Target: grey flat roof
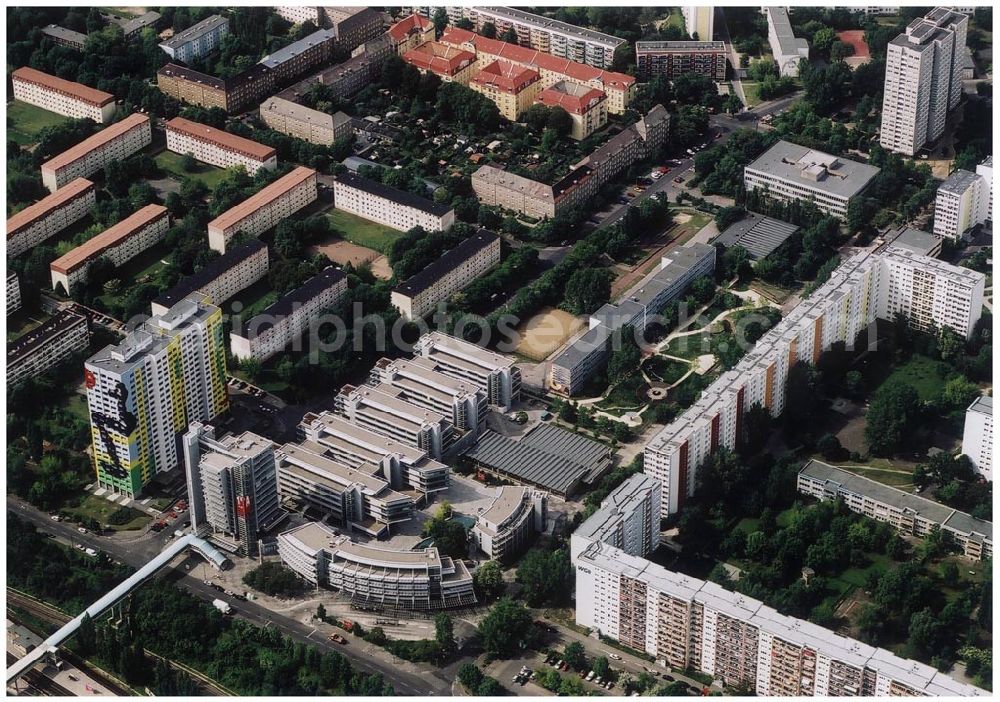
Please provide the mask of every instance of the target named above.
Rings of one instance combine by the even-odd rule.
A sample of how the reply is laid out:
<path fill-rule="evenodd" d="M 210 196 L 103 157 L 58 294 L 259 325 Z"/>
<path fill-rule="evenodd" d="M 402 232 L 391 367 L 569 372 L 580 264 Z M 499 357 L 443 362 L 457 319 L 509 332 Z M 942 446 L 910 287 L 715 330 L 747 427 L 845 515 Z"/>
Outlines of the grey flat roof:
<path fill-rule="evenodd" d="M 778 6 L 766 7 L 777 40 L 782 53 L 787 55 L 796 54 L 801 49 L 809 50 L 808 42 L 803 38 L 795 37 L 786 8 Z"/>
<path fill-rule="evenodd" d="M 50 24 L 42 29 L 43 34 L 56 38 L 62 39 L 73 43 L 83 45 L 86 41 L 88 35 L 54 24 Z"/>
<path fill-rule="evenodd" d="M 601 503 L 601 508 L 578 527 L 574 534 L 602 542 L 606 533 L 620 522 L 622 518 L 633 510 L 638 503 L 645 499 L 649 491 L 659 489 L 659 481 L 643 473 L 639 473 L 630 477 L 609 494 Z"/>
<path fill-rule="evenodd" d="M 897 237 L 888 244 L 892 247 L 902 248 L 923 256 L 932 256 L 941 251 L 942 243 L 941 238 L 924 231 L 906 227 L 900 231 Z"/>
<path fill-rule="evenodd" d="M 470 8 L 474 10 L 508 18 L 515 21 L 533 24 L 538 27 L 557 32 L 591 42 L 603 44 L 611 48 L 616 48 L 625 43 L 626 40 L 597 31 L 540 15 L 516 8 L 503 6 L 487 6 Z"/>
<path fill-rule="evenodd" d="M 980 176 L 970 171 L 962 169 L 956 169 L 939 187 L 938 192 L 945 192 L 957 195 L 961 195 L 971 187 Z"/>
<path fill-rule="evenodd" d="M 578 482 L 592 479 L 610 463 L 610 450 L 604 445 L 573 433 L 548 424 L 540 424 L 517 441 L 491 431 L 485 432 L 473 449 L 466 454 L 468 458 L 496 471 L 508 474 L 515 479 L 541 487 L 563 495 L 568 494 Z"/>
<path fill-rule="evenodd" d="M 984 395 L 986 396 L 981 396 L 975 399 L 969 407 L 967 411 L 971 411 L 992 416 L 992 396 Z"/>
<path fill-rule="evenodd" d="M 160 43 L 160 46 L 175 49 L 194 40 L 224 24 L 228 25 L 229 20 L 221 15 L 213 15 L 198 23 L 176 34 L 172 37 Z"/>
<path fill-rule="evenodd" d="M 337 33 L 331 29 L 323 29 L 315 32 L 261 59 L 259 63 L 273 69 L 318 44 L 335 41 Z"/>
<path fill-rule="evenodd" d="M 64 335 L 71 328 L 80 324 L 87 325 L 87 318 L 70 310 L 62 310 L 41 325 L 26 333 L 7 345 L 7 359 L 8 367 L 34 354 L 37 349 L 51 342 L 57 337 Z"/>
<path fill-rule="evenodd" d="M 801 469 L 800 473 L 814 479 L 828 482 L 852 492 L 866 496 L 872 499 L 918 515 L 934 523 L 951 527 L 964 534 L 979 534 L 992 539 L 992 524 L 937 502 L 893 488 L 878 482 L 816 460 L 811 460 Z"/>
<path fill-rule="evenodd" d="M 728 247 L 739 245 L 746 249 L 754 260 L 760 260 L 771 254 L 783 243 L 797 231 L 799 227 L 786 222 L 754 213 L 750 213 L 745 218 L 727 228 L 714 242 Z"/>
<path fill-rule="evenodd" d="M 815 150 L 782 140 L 778 142 L 747 167 L 796 184 L 800 186 L 848 198 L 860 193 L 879 172 L 879 168 Z"/>
<path fill-rule="evenodd" d="M 699 41 L 691 40 L 689 41 L 640 41 L 636 42 L 636 51 L 640 53 L 647 51 L 689 51 L 693 52 L 704 51 L 725 51 L 725 42 L 721 41 Z"/>

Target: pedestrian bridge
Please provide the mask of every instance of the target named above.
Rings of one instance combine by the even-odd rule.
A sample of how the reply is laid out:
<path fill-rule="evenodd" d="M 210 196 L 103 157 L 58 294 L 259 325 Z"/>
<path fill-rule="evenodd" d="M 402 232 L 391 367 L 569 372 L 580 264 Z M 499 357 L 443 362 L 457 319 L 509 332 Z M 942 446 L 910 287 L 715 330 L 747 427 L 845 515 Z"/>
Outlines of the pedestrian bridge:
<path fill-rule="evenodd" d="M 185 549 L 190 548 L 201 555 L 216 569 L 223 570 L 232 564 L 227 557 L 207 541 L 193 534 L 189 534 L 179 538 L 129 577 L 98 600 L 78 616 L 66 624 L 42 643 L 13 664 L 7 670 L 7 684 L 9 685 L 30 669 L 48 653 L 54 653 L 62 643 L 74 634 L 79 628 L 84 616 L 89 615 L 91 619 L 96 619 L 152 577 Z"/>

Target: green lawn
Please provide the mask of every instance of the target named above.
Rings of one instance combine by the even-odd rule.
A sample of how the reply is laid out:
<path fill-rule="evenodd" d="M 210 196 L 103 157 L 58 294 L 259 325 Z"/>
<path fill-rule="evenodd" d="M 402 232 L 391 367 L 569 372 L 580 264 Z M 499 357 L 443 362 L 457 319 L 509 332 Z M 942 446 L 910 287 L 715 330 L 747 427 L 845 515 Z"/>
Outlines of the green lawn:
<path fill-rule="evenodd" d="M 227 175 L 225 170 L 199 162 L 193 171 L 187 171 L 182 166 L 183 155 L 164 150 L 153 159 L 161 169 L 179 179 L 190 178 L 201 181 L 208 189 L 212 189 Z"/>
<path fill-rule="evenodd" d="M 343 238 L 355 244 L 387 254 L 395 241 L 403 237 L 404 233 L 344 211 L 334 209 L 328 212 L 327 216 L 333 226 Z"/>
<path fill-rule="evenodd" d="M 867 466 L 847 465 L 840 464 L 848 471 L 871 479 L 887 485 L 896 487 L 913 484 L 912 473 L 906 471 L 882 469 Z"/>
<path fill-rule="evenodd" d="M 887 556 L 883 554 L 867 554 L 872 562 L 864 568 L 854 567 L 848 568 L 837 577 L 831 580 L 835 585 L 839 582 L 843 587 L 838 588 L 845 592 L 850 589 L 855 587 L 860 588 L 864 587 L 869 574 L 874 571 L 882 572 L 892 567 L 894 562 Z"/>
<path fill-rule="evenodd" d="M 88 495 L 76 506 L 65 510 L 72 516 L 79 519 L 91 518 L 97 521 L 106 528 L 118 531 L 138 530 L 147 525 L 152 520 L 149 515 L 130 508 L 133 518 L 125 524 L 117 525 L 108 524 L 107 520 L 110 515 L 122 507 L 101 497 L 93 495 Z"/>
<path fill-rule="evenodd" d="M 761 103 L 762 101 L 759 94 L 759 83 L 743 81 L 742 85 L 747 101 L 748 107 L 753 107 Z"/>
<path fill-rule="evenodd" d="M 904 382 L 914 387 L 923 401 L 933 400 L 939 397 L 946 381 L 953 370 L 946 364 L 924 356 L 915 355 L 904 364 L 895 368 L 886 381 L 899 381 Z"/>
<path fill-rule="evenodd" d="M 677 381 L 687 373 L 691 368 L 690 363 L 665 358 L 658 356 L 653 356 L 646 360 L 643 365 L 643 369 L 649 377 L 656 379 L 667 384 L 671 384 Z"/>
<path fill-rule="evenodd" d="M 33 144 L 37 142 L 37 134 L 44 128 L 61 124 L 70 120 L 68 118 L 32 105 L 18 101 L 12 101 L 8 103 L 7 138 L 21 145 Z"/>
<path fill-rule="evenodd" d="M 75 415 L 89 422 L 90 418 L 88 402 L 85 396 L 77 393 L 73 393 L 66 402 L 66 409 Z"/>

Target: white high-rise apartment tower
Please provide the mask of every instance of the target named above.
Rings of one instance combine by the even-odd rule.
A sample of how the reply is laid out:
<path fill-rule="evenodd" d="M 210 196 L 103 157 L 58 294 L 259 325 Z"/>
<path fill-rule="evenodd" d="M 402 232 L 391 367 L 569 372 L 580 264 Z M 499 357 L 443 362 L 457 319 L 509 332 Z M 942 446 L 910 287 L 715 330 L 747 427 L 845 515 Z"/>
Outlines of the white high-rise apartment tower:
<path fill-rule="evenodd" d="M 948 112 L 958 104 L 962 91 L 961 68 L 968 24 L 968 16 L 938 6 L 922 18 L 917 18 L 907 26 L 906 31 L 891 41 L 887 47 L 886 70 L 880 143 L 886 149 L 910 156 L 915 155 L 924 145 L 937 139 L 943 132 Z"/>

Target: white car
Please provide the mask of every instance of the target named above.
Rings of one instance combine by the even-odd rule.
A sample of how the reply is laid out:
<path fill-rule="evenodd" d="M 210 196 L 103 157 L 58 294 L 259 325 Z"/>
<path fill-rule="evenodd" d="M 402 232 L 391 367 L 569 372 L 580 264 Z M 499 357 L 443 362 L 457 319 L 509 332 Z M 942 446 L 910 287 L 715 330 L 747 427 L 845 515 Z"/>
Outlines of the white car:
<path fill-rule="evenodd" d="M 621 661 L 622 659 L 623 658 L 619 655 L 614 653 L 609 653 L 609 657 L 615 660 Z"/>

